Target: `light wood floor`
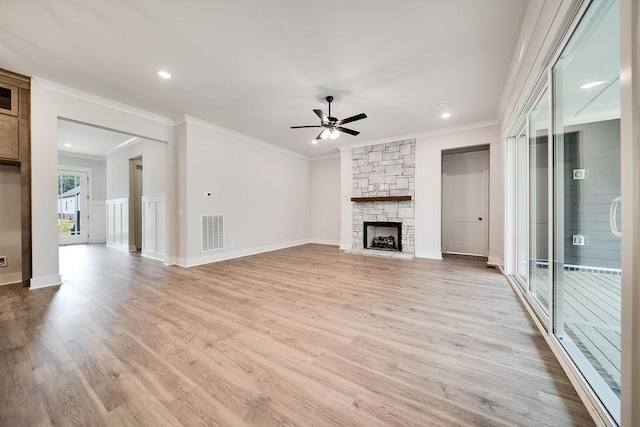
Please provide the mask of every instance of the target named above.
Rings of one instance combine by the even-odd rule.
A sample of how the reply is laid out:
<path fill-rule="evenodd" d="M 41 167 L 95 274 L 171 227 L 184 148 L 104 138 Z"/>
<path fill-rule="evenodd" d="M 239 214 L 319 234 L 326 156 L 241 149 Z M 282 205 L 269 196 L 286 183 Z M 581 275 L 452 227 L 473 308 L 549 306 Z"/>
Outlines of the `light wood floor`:
<path fill-rule="evenodd" d="M 457 259 L 404 261 L 343 254 L 335 247 L 310 245 L 188 269 L 167 266 L 133 255 L 96 245 L 61 248 L 63 287 L 30 291 L 13 286 L 0 287 L 0 425 L 258 425 L 417 425 L 527 425 L 544 426 L 592 425 L 592 421 L 550 350 L 531 322 L 503 276 L 477 262 Z"/>

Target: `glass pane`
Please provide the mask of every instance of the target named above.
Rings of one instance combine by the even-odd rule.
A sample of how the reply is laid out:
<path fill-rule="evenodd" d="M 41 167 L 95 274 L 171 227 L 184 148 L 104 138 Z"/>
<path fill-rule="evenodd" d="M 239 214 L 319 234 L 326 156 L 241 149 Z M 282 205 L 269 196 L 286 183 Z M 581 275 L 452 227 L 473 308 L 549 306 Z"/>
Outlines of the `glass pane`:
<path fill-rule="evenodd" d="M 517 184 L 516 191 L 516 206 L 517 224 L 527 224 L 528 220 L 528 154 L 526 129 L 523 129 L 516 142 L 516 180 Z M 518 226 L 516 238 L 517 245 L 516 252 L 517 265 L 516 270 L 520 285 L 525 289 L 527 288 L 528 274 L 528 232 L 527 227 L 522 226 Z"/>
<path fill-rule="evenodd" d="M 12 91 L 8 88 L 0 87 L 0 109 L 11 110 L 12 106 Z"/>
<path fill-rule="evenodd" d="M 609 225 L 610 207 L 621 191 L 620 163 L 621 159 L 620 144 L 619 30 L 618 2 L 614 0 L 594 0 L 553 68 L 554 96 L 554 282 L 554 333 L 615 420 L 620 421 L 620 381 L 621 241 L 612 232 Z"/>
<path fill-rule="evenodd" d="M 78 174 L 64 173 L 58 173 L 58 232 L 59 236 L 71 236 L 80 235 L 81 231 L 80 217 L 81 205 L 81 176 Z"/>
<path fill-rule="evenodd" d="M 549 231 L 548 214 L 548 201 L 549 197 L 548 184 L 548 146 L 549 124 L 549 105 L 548 92 L 546 89 L 542 96 L 529 115 L 529 247 L 529 292 L 545 313 L 548 313 L 549 290 L 550 288 L 548 248 Z"/>

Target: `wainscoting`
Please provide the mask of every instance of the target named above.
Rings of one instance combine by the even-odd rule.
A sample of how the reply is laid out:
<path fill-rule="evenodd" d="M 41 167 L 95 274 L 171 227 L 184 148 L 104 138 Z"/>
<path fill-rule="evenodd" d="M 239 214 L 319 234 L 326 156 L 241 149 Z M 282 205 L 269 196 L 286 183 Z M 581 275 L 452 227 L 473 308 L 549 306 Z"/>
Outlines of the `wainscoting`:
<path fill-rule="evenodd" d="M 106 240 L 107 246 L 129 251 L 129 202 L 128 198 L 122 198 L 118 199 L 110 199 L 106 200 Z"/>
<path fill-rule="evenodd" d="M 142 204 L 143 208 L 142 219 L 142 234 L 143 244 L 142 255 L 165 261 L 166 255 L 166 195 L 151 195 L 142 197 Z"/>
<path fill-rule="evenodd" d="M 90 225 L 91 223 L 91 231 L 89 237 L 89 243 L 104 243 L 106 240 L 106 206 L 105 202 L 91 202 L 91 209 L 90 213 L 91 217 Z"/>

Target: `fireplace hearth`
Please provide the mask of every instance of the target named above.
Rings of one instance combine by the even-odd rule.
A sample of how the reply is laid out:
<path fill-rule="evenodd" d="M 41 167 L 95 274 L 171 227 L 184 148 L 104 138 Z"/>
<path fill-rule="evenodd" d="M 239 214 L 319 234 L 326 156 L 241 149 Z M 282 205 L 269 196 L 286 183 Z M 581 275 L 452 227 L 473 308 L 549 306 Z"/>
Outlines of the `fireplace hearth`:
<path fill-rule="evenodd" d="M 364 222 L 364 239 L 363 244 L 365 249 L 370 249 L 388 251 L 402 251 L 402 222 Z"/>

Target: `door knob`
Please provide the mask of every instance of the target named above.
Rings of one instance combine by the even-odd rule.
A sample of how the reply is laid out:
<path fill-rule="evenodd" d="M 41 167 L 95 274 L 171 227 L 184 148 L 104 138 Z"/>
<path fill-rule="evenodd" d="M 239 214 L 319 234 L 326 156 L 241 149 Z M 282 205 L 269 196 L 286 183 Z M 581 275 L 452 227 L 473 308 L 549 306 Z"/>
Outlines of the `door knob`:
<path fill-rule="evenodd" d="M 482 217 L 477 218 L 481 221 L 482 221 Z"/>

